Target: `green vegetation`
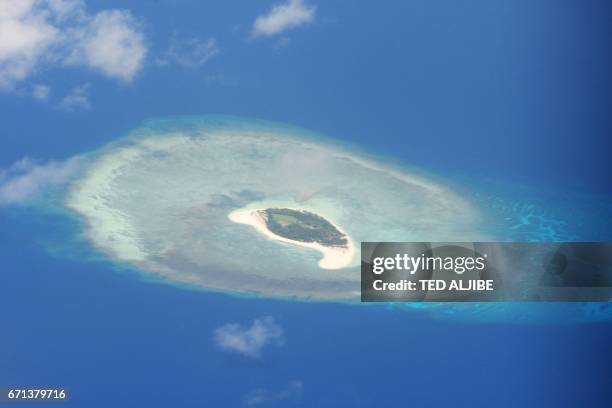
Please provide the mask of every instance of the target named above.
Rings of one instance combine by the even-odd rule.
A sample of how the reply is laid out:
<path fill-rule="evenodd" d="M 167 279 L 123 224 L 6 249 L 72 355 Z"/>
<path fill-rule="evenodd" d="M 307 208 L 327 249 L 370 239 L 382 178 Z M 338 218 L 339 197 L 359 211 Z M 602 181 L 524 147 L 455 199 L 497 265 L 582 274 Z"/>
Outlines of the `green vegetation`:
<path fill-rule="evenodd" d="M 272 208 L 261 210 L 265 217 L 267 228 L 272 232 L 285 238 L 302 242 L 313 242 L 328 246 L 346 246 L 348 242 L 344 234 L 343 234 L 329 222 L 323 218 L 313 213 L 306 211 L 301 211 L 283 208 Z"/>

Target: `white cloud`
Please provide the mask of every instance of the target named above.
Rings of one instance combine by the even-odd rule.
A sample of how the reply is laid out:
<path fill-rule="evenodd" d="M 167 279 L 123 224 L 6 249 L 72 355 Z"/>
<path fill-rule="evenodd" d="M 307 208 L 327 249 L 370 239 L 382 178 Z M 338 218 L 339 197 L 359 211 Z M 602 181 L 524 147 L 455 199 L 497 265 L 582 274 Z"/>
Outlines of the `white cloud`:
<path fill-rule="evenodd" d="M 42 84 L 37 84 L 32 87 L 32 97 L 35 99 L 39 101 L 44 101 L 48 100 L 50 93 L 50 87 L 46 85 Z"/>
<path fill-rule="evenodd" d="M 83 84 L 75 87 L 61 100 L 57 106 L 58 108 L 67 112 L 71 112 L 79 110 L 86 110 L 91 108 L 89 96 L 89 84 Z"/>
<path fill-rule="evenodd" d="M 15 82 L 23 80 L 33 71 L 39 59 L 58 38 L 59 34 L 58 30 L 49 23 L 47 13 L 35 7 L 34 0 L 0 0 L 0 88 L 8 88 Z"/>
<path fill-rule="evenodd" d="M 252 31 L 253 36 L 271 36 L 276 35 L 290 29 L 314 22 L 316 11 L 316 7 L 308 5 L 302 0 L 289 0 L 287 3 L 274 6 L 268 14 L 257 17 L 254 23 Z"/>
<path fill-rule="evenodd" d="M 77 45 L 67 60 L 68 63 L 83 64 L 100 71 L 107 76 L 128 82 L 132 80 L 142 67 L 147 51 L 143 34 L 139 31 L 137 23 L 128 11 L 114 10 L 98 12 L 85 27 L 77 29 L 73 34 L 77 39 Z"/>
<path fill-rule="evenodd" d="M 144 36 L 135 20 L 128 11 L 114 10 L 104 10 L 92 16 L 86 13 L 85 5 L 82 0 L 0 0 L 0 89 L 8 90 L 35 73 L 45 62 L 49 65 L 44 67 L 66 64 L 83 65 L 97 70 L 110 77 L 124 81 L 131 81 L 142 67 L 147 50 Z"/>
<path fill-rule="evenodd" d="M 78 168 L 80 164 L 81 158 L 76 156 L 63 161 L 50 161 L 46 163 L 39 164 L 29 158 L 25 158 L 13 164 L 6 169 L 0 170 L 0 205 L 5 204 L 15 204 L 22 203 L 34 197 L 48 187 L 65 183 L 68 179 Z"/>
<path fill-rule="evenodd" d="M 206 63 L 220 52 L 216 38 L 212 38 L 202 39 L 204 38 L 194 37 L 186 39 L 180 39 L 175 35 L 172 39 L 171 43 L 164 57 L 160 58 L 157 62 L 161 65 L 166 65 L 171 62 L 175 62 L 184 67 L 189 68 L 198 68 Z"/>
<path fill-rule="evenodd" d="M 282 327 L 277 324 L 272 317 L 268 316 L 259 319 L 255 319 L 250 327 L 244 327 L 236 323 L 230 323 L 217 328 L 214 333 L 214 339 L 217 345 L 223 349 L 241 354 L 249 357 L 256 358 L 261 357 L 261 352 L 264 347 L 269 344 L 275 344 L 282 345 L 284 336 Z"/>
<path fill-rule="evenodd" d="M 276 402 L 297 396 L 297 395 L 301 394 L 303 387 L 303 383 L 298 380 L 293 380 L 283 389 L 279 391 L 272 391 L 260 388 L 247 395 L 244 400 L 245 405 L 259 405 Z"/>

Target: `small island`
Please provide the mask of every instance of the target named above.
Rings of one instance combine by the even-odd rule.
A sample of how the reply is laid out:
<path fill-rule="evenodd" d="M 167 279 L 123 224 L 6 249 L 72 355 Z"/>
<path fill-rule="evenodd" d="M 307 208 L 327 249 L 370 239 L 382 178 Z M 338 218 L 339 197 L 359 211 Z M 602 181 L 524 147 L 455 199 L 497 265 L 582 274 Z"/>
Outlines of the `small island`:
<path fill-rule="evenodd" d="M 263 209 L 238 210 L 229 214 L 229 219 L 235 222 L 250 225 L 269 238 L 282 242 L 318 250 L 323 253 L 323 257 L 319 262 L 319 266 L 326 269 L 337 269 L 347 266 L 352 260 L 354 253 L 353 245 L 349 238 L 340 228 L 321 216 L 309 211 L 301 209 L 281 208 L 267 208 Z"/>
<path fill-rule="evenodd" d="M 327 246 L 333 246 L 346 247 L 348 241 L 345 235 L 325 219 L 311 212 L 303 210 L 296 210 L 285 208 L 270 208 L 272 209 L 259 210 L 266 221 L 267 228 L 272 232 L 280 236 L 293 240 L 304 242 L 315 242 Z"/>

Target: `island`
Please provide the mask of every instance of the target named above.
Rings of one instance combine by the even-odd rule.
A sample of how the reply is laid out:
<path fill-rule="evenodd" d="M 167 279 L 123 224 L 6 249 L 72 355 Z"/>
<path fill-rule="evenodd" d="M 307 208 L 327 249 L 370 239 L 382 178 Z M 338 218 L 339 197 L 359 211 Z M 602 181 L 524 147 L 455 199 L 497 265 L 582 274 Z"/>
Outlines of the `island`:
<path fill-rule="evenodd" d="M 341 230 L 339 226 L 319 215 L 303 209 L 283 208 L 268 208 L 264 209 L 256 209 L 236 210 L 229 214 L 229 219 L 235 222 L 252 226 L 259 232 L 271 239 L 285 243 L 318 250 L 323 254 L 323 258 L 319 261 L 319 267 L 327 269 L 338 269 L 349 265 L 354 255 L 354 247 L 348 235 Z"/>

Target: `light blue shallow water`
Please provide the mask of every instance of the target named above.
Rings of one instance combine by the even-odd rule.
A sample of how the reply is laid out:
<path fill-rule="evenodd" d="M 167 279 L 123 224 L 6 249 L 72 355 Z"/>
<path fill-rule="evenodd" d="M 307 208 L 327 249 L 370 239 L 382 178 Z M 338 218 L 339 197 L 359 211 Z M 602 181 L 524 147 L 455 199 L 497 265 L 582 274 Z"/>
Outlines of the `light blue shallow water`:
<path fill-rule="evenodd" d="M 594 197 L 536 191 L 526 186 L 511 186 L 498 181 L 467 179 L 451 175 L 425 173 L 419 170 L 409 169 L 451 187 L 477 209 L 483 216 L 488 234 L 496 240 L 521 242 L 612 241 L 612 231 L 607 227 L 612 214 L 610 204 L 598 197 Z M 393 310 L 405 310 L 415 313 L 423 313 L 438 318 L 461 320 L 533 322 L 577 322 L 604 321 L 612 319 L 612 302 L 600 303 L 459 303 L 396 304 L 389 307 Z M 111 261 L 91 248 L 83 233 L 84 223 L 75 213 L 64 209 L 65 190 L 49 191 L 44 200 L 36 203 L 28 210 L 12 213 L 19 218 L 41 218 L 43 223 L 54 226 L 52 234 L 42 234 L 41 241 L 51 254 L 76 259 Z M 282 131 L 329 144 L 335 144 L 324 136 L 288 125 L 223 116 L 165 118 L 147 121 L 140 128 L 109 146 L 87 155 L 87 160 L 91 161 L 111 148 L 156 134 L 165 134 L 175 132 L 199 134 L 202 129 L 225 127 Z M 137 272 L 125 277 L 130 280 L 137 276 L 147 280 L 158 280 L 155 276 L 145 273 L 139 273 L 131 265 L 116 264 L 119 270 Z M 201 289 L 163 279 L 161 281 L 188 289 Z M 391 160 L 389 164 L 397 168 L 410 168 Z M 359 147 L 350 146 L 350 151 L 364 151 Z"/>

